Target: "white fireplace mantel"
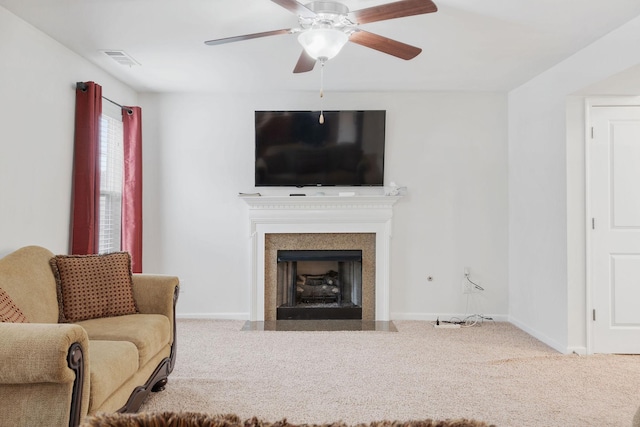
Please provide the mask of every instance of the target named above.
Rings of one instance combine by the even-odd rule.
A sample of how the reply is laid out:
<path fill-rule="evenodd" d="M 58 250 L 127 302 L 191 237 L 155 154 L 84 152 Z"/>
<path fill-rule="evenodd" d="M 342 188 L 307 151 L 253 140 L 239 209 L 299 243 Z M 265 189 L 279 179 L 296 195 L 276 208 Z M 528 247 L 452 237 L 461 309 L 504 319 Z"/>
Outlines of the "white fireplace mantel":
<path fill-rule="evenodd" d="M 381 321 L 389 321 L 390 253 L 390 242 L 392 230 L 393 205 L 402 197 L 377 195 L 363 196 L 240 196 L 249 205 L 250 234 L 251 292 L 250 321 L 263 321 L 265 316 L 264 310 L 265 292 L 264 286 L 265 276 L 265 234 L 276 233 L 375 233 L 376 238 L 375 309 L 375 319 Z"/>

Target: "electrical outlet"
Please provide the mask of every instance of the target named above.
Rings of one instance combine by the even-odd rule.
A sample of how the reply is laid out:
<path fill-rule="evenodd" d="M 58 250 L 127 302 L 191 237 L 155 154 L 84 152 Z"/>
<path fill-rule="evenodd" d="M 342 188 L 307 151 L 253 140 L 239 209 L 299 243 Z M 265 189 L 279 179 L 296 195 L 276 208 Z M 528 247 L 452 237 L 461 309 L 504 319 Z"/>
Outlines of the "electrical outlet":
<path fill-rule="evenodd" d="M 465 294 L 469 294 L 473 292 L 473 286 L 469 281 L 468 279 L 470 275 L 470 268 L 468 267 L 464 267 L 463 272 L 464 277 L 462 280 L 462 293 Z"/>

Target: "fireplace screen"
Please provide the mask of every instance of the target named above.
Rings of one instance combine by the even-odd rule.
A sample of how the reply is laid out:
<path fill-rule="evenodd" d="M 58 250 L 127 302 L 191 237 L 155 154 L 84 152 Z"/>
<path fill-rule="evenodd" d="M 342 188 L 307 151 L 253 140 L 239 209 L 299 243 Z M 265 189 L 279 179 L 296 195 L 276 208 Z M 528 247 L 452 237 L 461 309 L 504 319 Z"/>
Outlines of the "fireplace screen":
<path fill-rule="evenodd" d="M 362 319 L 362 250 L 278 250 L 277 255 L 277 319 Z"/>

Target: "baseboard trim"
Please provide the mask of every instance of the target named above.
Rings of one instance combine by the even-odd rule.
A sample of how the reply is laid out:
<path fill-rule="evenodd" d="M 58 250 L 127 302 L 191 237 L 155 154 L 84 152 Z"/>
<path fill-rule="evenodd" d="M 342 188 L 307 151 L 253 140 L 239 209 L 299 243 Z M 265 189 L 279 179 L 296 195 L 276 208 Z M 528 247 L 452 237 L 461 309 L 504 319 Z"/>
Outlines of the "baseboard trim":
<path fill-rule="evenodd" d="M 525 332 L 559 352 L 565 354 L 571 354 L 575 349 L 569 349 L 569 347 L 562 345 L 556 341 L 534 329 L 528 327 L 523 323 L 516 319 L 510 316 L 508 321 Z"/>
<path fill-rule="evenodd" d="M 406 320 L 429 321 L 434 321 L 437 319 L 449 321 L 453 318 L 461 319 L 468 316 L 468 315 L 456 313 L 413 313 L 395 312 L 390 315 L 391 320 Z M 250 320 L 250 313 L 176 313 L 176 319 L 193 319 L 246 320 Z M 507 315 L 493 314 L 486 314 L 483 316 L 492 318 L 494 321 L 507 322 L 511 322 Z M 515 325 L 523 329 L 520 325 Z"/>
<path fill-rule="evenodd" d="M 392 320 L 408 320 L 431 321 L 441 320 L 446 321 L 453 319 L 462 319 L 469 316 L 468 314 L 450 313 L 410 313 L 392 312 L 390 316 Z M 508 322 L 509 320 L 507 315 L 491 314 L 485 314 L 482 316 L 491 318 L 495 321 Z"/>
<path fill-rule="evenodd" d="M 221 320 L 249 320 L 250 316 L 249 313 L 179 313 L 175 315 L 177 319 L 198 319 Z"/>
<path fill-rule="evenodd" d="M 578 347 L 568 347 L 567 350 L 568 353 L 576 354 L 582 356 L 588 355 L 586 347 L 576 346 Z"/>

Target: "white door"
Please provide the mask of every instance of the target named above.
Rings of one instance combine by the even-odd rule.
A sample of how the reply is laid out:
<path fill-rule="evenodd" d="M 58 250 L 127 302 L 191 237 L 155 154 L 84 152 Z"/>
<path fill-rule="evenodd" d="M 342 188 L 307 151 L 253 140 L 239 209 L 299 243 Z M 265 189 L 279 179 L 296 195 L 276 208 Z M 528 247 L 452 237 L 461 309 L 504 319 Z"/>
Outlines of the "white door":
<path fill-rule="evenodd" d="M 609 107 L 591 107 L 592 138 L 587 151 L 589 160 L 588 174 L 590 243 L 590 282 L 592 309 L 591 350 L 595 353 L 640 353 L 640 105 Z"/>

